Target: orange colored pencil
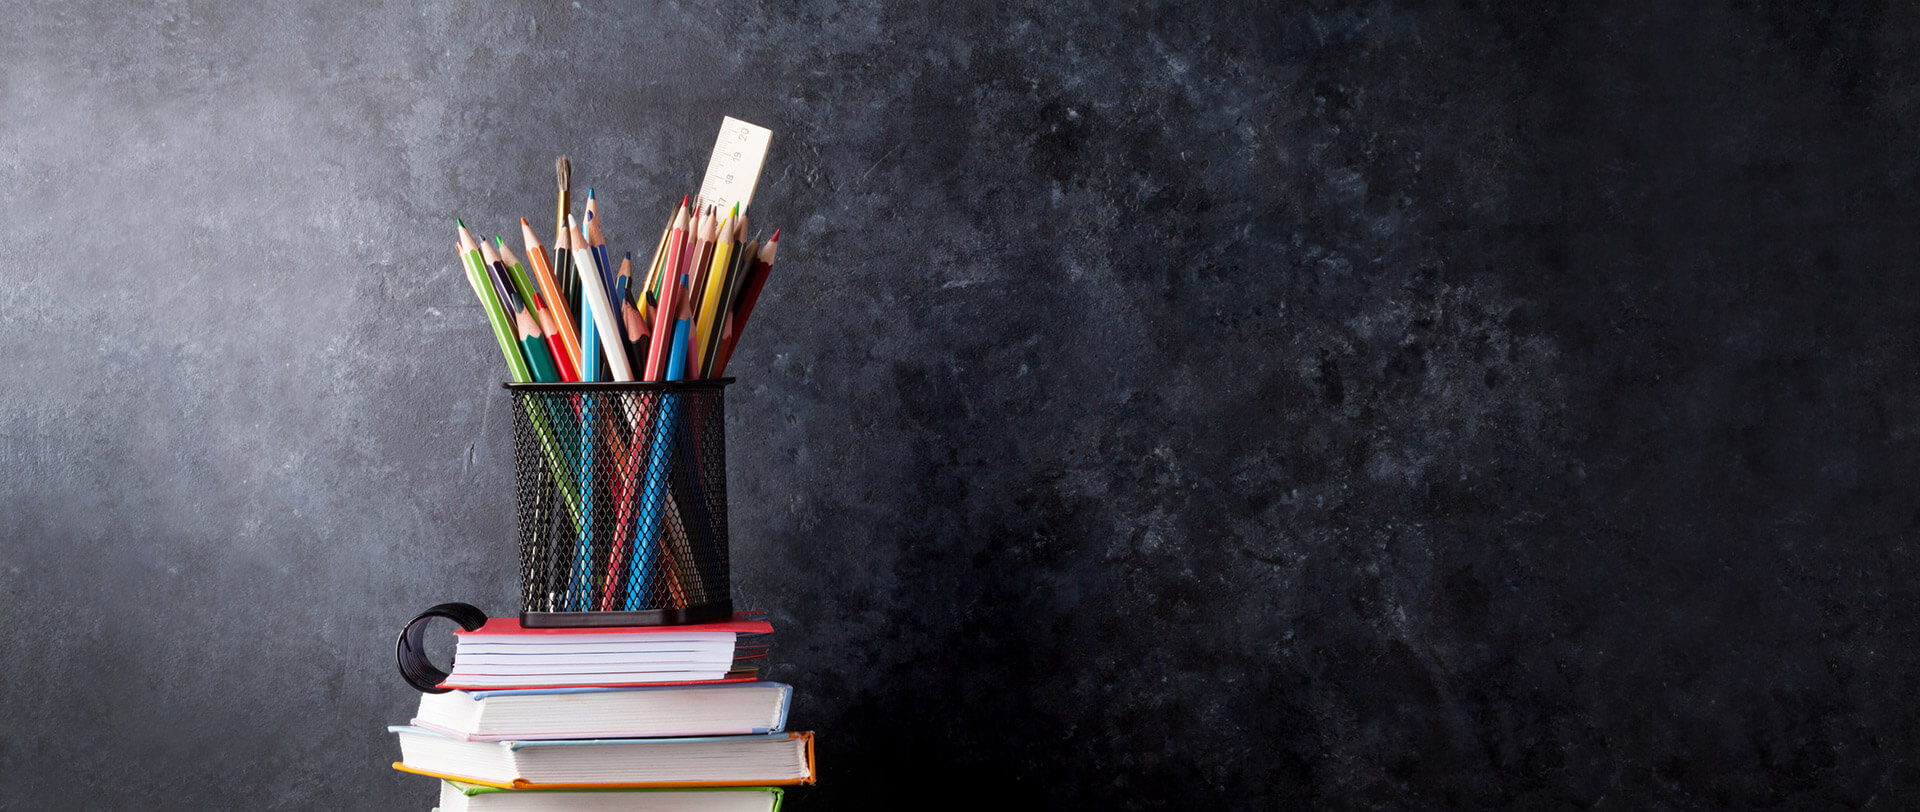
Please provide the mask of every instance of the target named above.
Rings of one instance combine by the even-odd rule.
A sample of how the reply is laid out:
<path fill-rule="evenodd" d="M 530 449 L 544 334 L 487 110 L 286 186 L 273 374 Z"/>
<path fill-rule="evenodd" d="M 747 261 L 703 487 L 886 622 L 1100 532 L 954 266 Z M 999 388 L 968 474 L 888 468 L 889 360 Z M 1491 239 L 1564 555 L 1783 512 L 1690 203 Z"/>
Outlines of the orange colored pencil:
<path fill-rule="evenodd" d="M 522 217 L 523 241 L 530 256 L 535 283 L 547 303 L 568 359 L 567 366 L 575 372 L 569 381 L 579 381 L 580 350 L 577 330 L 564 294 L 547 260 L 541 245 L 527 221 Z M 563 252 L 555 251 L 556 257 Z"/>
<path fill-rule="evenodd" d="M 557 324 L 550 311 L 550 306 L 546 300 L 546 294 L 539 290 L 536 282 L 531 290 L 526 291 L 526 308 L 539 330 L 540 336 L 548 347 L 559 382 L 573 382 L 578 380 L 573 364 L 567 354 L 563 340 L 556 334 Z M 498 248 L 503 264 L 512 269 L 519 285 L 528 285 L 526 281 L 518 278 L 527 275 L 517 256 L 513 255 L 509 246 L 500 241 Z M 529 257 L 538 262 L 545 262 L 537 245 L 529 248 Z"/>

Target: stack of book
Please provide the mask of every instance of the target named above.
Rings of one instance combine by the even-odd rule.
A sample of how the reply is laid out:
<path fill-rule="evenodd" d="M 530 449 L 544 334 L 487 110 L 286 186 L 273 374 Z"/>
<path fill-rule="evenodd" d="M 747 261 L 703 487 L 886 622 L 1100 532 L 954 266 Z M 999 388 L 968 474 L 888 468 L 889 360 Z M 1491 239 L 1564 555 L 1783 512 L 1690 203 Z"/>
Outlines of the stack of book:
<path fill-rule="evenodd" d="M 793 690 L 788 685 L 758 680 L 756 663 L 766 655 L 770 623 L 744 613 L 727 622 L 685 626 L 527 629 L 515 618 L 494 618 L 472 632 L 459 632 L 453 666 L 440 694 L 423 694 L 416 717 L 407 725 L 388 728 L 399 738 L 403 758 L 394 768 L 441 779 L 440 812 L 610 812 L 636 810 L 775 812 L 782 801 L 779 786 L 813 782 L 812 732 L 784 732 Z"/>

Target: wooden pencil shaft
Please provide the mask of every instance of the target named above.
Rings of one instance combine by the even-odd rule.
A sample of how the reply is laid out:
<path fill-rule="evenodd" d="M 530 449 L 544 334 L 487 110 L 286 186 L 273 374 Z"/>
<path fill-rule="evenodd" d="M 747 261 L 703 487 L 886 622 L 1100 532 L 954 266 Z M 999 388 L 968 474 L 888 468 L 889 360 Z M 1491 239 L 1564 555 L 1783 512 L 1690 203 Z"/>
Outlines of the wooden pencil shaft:
<path fill-rule="evenodd" d="M 528 280 L 523 266 L 516 262 L 508 262 L 503 259 L 502 263 L 505 270 L 516 294 L 525 309 L 531 311 L 536 309 L 538 301 L 537 293 Z"/>
<path fill-rule="evenodd" d="M 697 378 L 700 374 L 699 363 L 704 357 L 710 325 L 715 315 L 718 289 L 724 284 L 723 277 L 732 257 L 734 245 L 723 236 L 717 239 L 713 258 L 704 273 L 702 282 L 694 288 L 696 298 L 689 300 L 696 308 L 692 340 L 694 351 L 690 358 L 691 373 Z M 723 229 L 722 235 L 730 232 Z M 733 220 L 729 218 L 729 229 Z"/>
<path fill-rule="evenodd" d="M 652 302 L 657 298 L 657 287 L 661 264 L 663 260 L 668 237 L 671 231 L 671 225 L 663 231 L 657 246 L 643 283 L 635 292 L 635 303 L 642 317 L 646 318 L 650 313 Z"/>
<path fill-rule="evenodd" d="M 616 331 L 622 356 L 627 359 L 630 370 L 634 368 L 631 362 L 631 347 L 626 339 L 627 333 L 626 298 L 631 277 L 623 265 L 622 273 L 616 275 L 610 305 L 614 321 L 618 327 Z"/>
<path fill-rule="evenodd" d="M 577 376 L 567 352 L 562 333 L 554 320 L 551 307 L 543 306 L 537 314 L 538 323 L 549 347 L 549 352 L 560 381 L 565 382 L 577 382 Z"/>
<path fill-rule="evenodd" d="M 749 243 L 744 246 L 736 247 L 727 276 L 727 286 L 722 290 L 717 315 L 710 327 L 712 331 L 706 368 L 710 373 L 717 359 L 718 347 L 721 343 L 723 331 L 732 311 L 732 305 L 745 278 L 751 274 L 758 243 Z"/>
<path fill-rule="evenodd" d="M 527 245 L 534 264 L 533 273 L 542 295 L 548 303 L 556 328 L 560 333 L 568 364 L 575 372 L 574 380 L 579 380 L 580 352 L 577 327 L 573 318 L 570 306 L 542 252 L 530 225 L 522 219 L 523 240 Z M 565 252 L 556 250 L 555 257 L 563 256 Z"/>
<path fill-rule="evenodd" d="M 626 361 L 623 344 L 624 340 L 618 329 L 618 322 L 614 320 L 609 294 L 602 284 L 594 265 L 595 261 L 591 249 L 585 246 L 584 242 L 574 248 L 574 260 L 582 269 L 582 288 L 587 307 L 591 312 L 596 325 L 605 325 L 605 329 L 598 330 L 601 346 L 615 381 L 634 381 L 633 374 Z M 570 224 L 569 237 L 579 237 L 577 226 Z"/>
<path fill-rule="evenodd" d="M 667 338 L 670 299 L 676 285 L 675 270 L 687 245 L 688 210 L 684 198 L 670 224 L 659 299 L 650 317 L 649 348 L 643 370 L 643 380 L 658 381 L 665 362 L 664 348 Z"/>
<path fill-rule="evenodd" d="M 490 277 L 500 298 L 501 303 L 511 319 L 511 315 L 523 309 L 524 305 L 515 289 L 507 277 L 508 272 L 501 262 L 495 260 L 488 265 Z"/>
<path fill-rule="evenodd" d="M 776 257 L 781 232 L 777 229 L 766 245 L 762 246 L 753 266 L 753 272 L 741 294 L 739 303 L 735 307 L 730 334 L 723 352 L 716 365 L 715 376 L 723 375 L 767 280 Z"/>
<path fill-rule="evenodd" d="M 516 314 L 516 324 L 520 337 L 518 342 L 527 359 L 530 374 L 535 382 L 560 382 L 560 376 L 542 337 L 538 335 L 539 329 L 531 316 L 524 310 Z"/>
<path fill-rule="evenodd" d="M 734 267 L 727 274 L 726 284 L 721 293 L 716 316 L 711 326 L 707 355 L 703 361 L 703 377 L 717 377 L 721 357 L 726 349 L 726 329 L 732 317 L 733 305 L 737 299 L 745 278 L 752 273 L 752 263 L 747 259 L 756 255 L 758 243 L 749 243 L 743 250 L 735 255 Z"/>
<path fill-rule="evenodd" d="M 478 250 L 464 250 L 461 255 L 466 267 L 470 284 L 479 300 L 507 362 L 511 379 L 516 382 L 526 382 L 530 380 L 530 373 L 514 338 L 506 317 L 505 311 L 487 271 L 483 267 L 483 260 Z M 462 244 L 472 244 L 469 239 Z"/>

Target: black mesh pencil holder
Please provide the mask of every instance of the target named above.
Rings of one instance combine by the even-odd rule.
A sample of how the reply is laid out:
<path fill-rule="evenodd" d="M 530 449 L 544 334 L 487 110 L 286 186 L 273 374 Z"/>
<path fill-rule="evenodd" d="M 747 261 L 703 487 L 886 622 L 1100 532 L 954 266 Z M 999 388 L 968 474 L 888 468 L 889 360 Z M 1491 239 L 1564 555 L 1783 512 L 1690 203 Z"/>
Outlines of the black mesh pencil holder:
<path fill-rule="evenodd" d="M 729 580 L 723 389 L 732 379 L 663 383 L 508 383 L 514 406 L 514 439 L 523 626 L 560 627 L 690 624 L 724 620 L 732 615 Z"/>

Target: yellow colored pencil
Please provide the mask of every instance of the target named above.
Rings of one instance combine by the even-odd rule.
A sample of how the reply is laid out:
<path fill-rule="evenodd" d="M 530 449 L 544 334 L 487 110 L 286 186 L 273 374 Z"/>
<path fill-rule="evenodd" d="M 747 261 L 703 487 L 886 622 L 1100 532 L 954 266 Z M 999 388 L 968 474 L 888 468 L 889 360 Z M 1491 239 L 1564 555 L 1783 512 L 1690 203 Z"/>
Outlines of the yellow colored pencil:
<path fill-rule="evenodd" d="M 717 312 L 717 289 L 721 287 L 716 277 L 723 276 L 731 258 L 733 247 L 731 236 L 738 223 L 737 217 L 730 215 L 716 235 L 712 262 L 702 273 L 703 283 L 695 286 L 694 293 L 699 296 L 700 307 L 693 328 L 692 362 L 688 365 L 694 369 L 689 378 L 700 377 L 699 360 L 705 357 L 710 330 L 708 328 Z"/>

